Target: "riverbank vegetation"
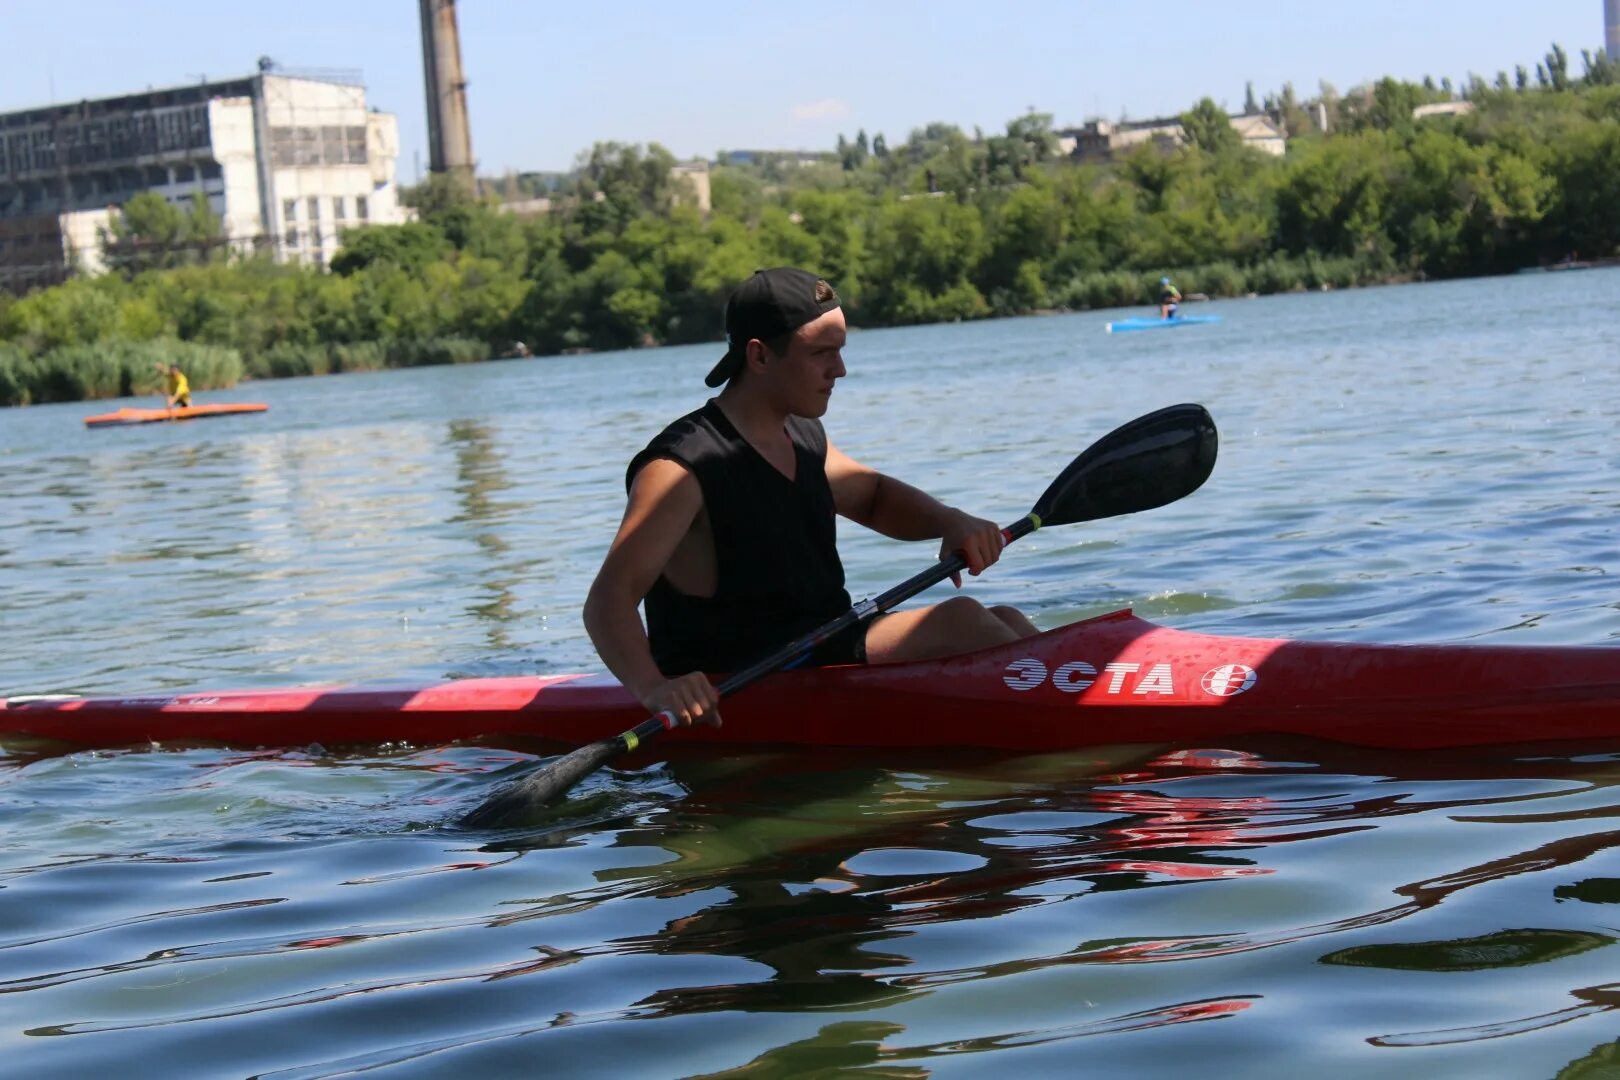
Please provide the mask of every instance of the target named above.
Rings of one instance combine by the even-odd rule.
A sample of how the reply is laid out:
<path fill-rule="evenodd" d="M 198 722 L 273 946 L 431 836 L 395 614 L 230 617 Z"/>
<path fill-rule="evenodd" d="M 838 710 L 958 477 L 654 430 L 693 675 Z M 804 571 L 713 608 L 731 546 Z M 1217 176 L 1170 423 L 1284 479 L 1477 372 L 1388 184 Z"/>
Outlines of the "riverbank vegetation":
<path fill-rule="evenodd" d="M 820 269 L 837 287 L 855 325 L 876 326 L 1148 303 L 1161 274 L 1173 274 L 1182 292 L 1226 296 L 1508 272 L 1525 266 L 1620 255 L 1620 78 L 1603 57 L 1587 54 L 1579 77 L 1557 47 L 1539 66 L 1464 86 L 1384 80 L 1341 97 L 1328 88 L 1306 101 L 1286 87 L 1261 106 L 1291 137 L 1285 157 L 1244 148 L 1216 103 L 1206 98 L 1182 117 L 1185 145 L 1144 144 L 1099 164 L 1076 164 L 1063 154 L 1049 115 L 1028 113 L 992 137 L 932 123 L 895 146 L 861 132 L 813 162 L 784 154 L 710 171 L 712 211 L 701 214 L 667 150 L 608 144 L 594 146 L 542 216 L 519 217 L 431 182 L 415 192 L 417 222 L 351 229 L 329 270 L 279 265 L 262 258 L 226 259 L 204 206 L 187 211 L 131 203 L 108 247 L 115 271 L 0 301 L 0 404 L 15 404 L 154 391 L 153 357 L 176 358 L 199 390 L 241 379 L 483 359 L 522 341 L 535 354 L 718 340 L 725 293 L 757 267 L 788 263 Z M 1413 118 L 1416 106 L 1466 98 L 1472 112 Z"/>

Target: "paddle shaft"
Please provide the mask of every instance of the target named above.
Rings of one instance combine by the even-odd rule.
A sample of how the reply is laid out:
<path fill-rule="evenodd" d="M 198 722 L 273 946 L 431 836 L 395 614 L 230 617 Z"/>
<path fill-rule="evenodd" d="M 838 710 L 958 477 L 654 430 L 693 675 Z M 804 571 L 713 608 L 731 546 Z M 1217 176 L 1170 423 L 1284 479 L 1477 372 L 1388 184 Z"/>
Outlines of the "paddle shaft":
<path fill-rule="evenodd" d="M 811 653 L 820 645 L 872 615 L 883 613 L 965 568 L 968 564 L 960 554 L 954 554 L 873 598 L 860 601 L 835 619 L 778 649 L 747 667 L 730 675 L 715 687 L 719 696 L 725 697 L 767 675 L 791 666 Z M 665 709 L 614 738 L 626 752 L 662 733 L 683 726 L 673 713 Z M 1040 528 L 1039 516 L 1033 512 L 1002 530 L 1003 541 L 1010 543 Z"/>

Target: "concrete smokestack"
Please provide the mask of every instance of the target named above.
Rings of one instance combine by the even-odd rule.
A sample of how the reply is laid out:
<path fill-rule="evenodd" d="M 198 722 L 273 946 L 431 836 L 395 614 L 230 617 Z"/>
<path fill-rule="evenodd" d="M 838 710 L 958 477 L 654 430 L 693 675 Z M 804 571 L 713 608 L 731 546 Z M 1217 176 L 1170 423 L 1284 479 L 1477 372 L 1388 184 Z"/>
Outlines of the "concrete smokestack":
<path fill-rule="evenodd" d="M 431 172 L 448 175 L 469 193 L 475 190 L 475 173 L 466 100 L 466 82 L 461 64 L 455 0 L 419 0 L 428 119 Z"/>
<path fill-rule="evenodd" d="M 1604 6 L 1605 18 L 1605 40 L 1608 59 L 1613 62 L 1620 62 L 1620 0 L 1605 0 Z"/>

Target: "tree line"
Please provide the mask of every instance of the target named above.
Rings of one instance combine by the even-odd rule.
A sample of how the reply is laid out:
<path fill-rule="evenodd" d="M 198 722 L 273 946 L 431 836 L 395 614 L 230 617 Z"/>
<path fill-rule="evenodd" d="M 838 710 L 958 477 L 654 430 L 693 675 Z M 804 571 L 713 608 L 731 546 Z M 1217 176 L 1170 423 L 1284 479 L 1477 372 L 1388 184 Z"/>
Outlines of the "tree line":
<path fill-rule="evenodd" d="M 1578 77 L 1558 47 L 1531 73 L 1470 78 L 1463 87 L 1388 79 L 1341 96 L 1329 89 L 1302 102 L 1288 86 L 1261 105 L 1292 137 L 1283 158 L 1244 148 L 1218 104 L 1206 98 L 1182 116 L 1183 145 L 1143 144 L 1103 164 L 1077 165 L 1063 155 L 1049 115 L 1029 112 L 993 135 L 932 123 L 895 144 L 859 133 L 816 162 L 785 156 L 711 169 L 711 212 L 700 213 L 668 150 L 603 142 L 581 156 L 573 177 L 553 192 L 553 212 L 524 219 L 432 181 L 414 192 L 418 221 L 350 229 L 328 271 L 229 255 L 204 204 L 186 211 L 132 201 L 105 247 L 112 272 L 0 300 L 0 404 L 144 392 L 149 348 L 196 356 L 198 389 L 256 377 L 481 359 L 521 344 L 536 355 L 718 340 L 725 293 L 759 266 L 791 264 L 815 268 L 835 284 L 855 325 L 880 326 L 1151 302 L 1159 276 L 1172 273 L 1184 292 L 1223 296 L 1505 272 L 1542 263 L 1620 255 L 1620 90 L 1613 65 L 1588 52 Z M 1417 105 L 1464 98 L 1472 112 L 1413 119 Z"/>

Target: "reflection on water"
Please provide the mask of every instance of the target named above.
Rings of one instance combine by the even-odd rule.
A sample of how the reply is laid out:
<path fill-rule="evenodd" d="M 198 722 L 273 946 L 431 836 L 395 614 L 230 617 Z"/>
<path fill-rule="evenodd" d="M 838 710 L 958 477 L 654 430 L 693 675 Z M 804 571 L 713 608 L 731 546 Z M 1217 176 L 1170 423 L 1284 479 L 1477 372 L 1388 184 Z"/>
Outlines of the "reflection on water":
<path fill-rule="evenodd" d="M 1321 960 L 1325 963 L 1439 972 L 1483 970 L 1544 962 L 1613 944 L 1616 939 L 1610 935 L 1579 931 L 1543 929 L 1497 931 L 1471 938 L 1442 941 L 1360 946 L 1324 955 Z"/>
<path fill-rule="evenodd" d="M 503 627 L 523 617 L 515 592 L 523 570 L 508 563 L 510 545 L 500 527 L 528 509 L 521 501 L 502 501 L 498 496 L 514 487 L 505 474 L 505 464 L 493 431 L 488 425 L 467 421 L 454 421 L 448 427 L 449 440 L 454 444 L 458 482 L 456 490 L 464 508 L 462 513 L 450 518 L 448 522 L 467 525 L 485 558 L 485 599 L 471 608 L 475 614 L 489 622 L 488 647 L 498 652 L 510 652 L 513 644 Z"/>
<path fill-rule="evenodd" d="M 1070 1075 L 1102 1060 L 1109 1075 L 1383 1076 L 1603 1075 L 1617 1067 L 1614 904 L 1620 903 L 1619 754 L 1607 745 L 1407 754 L 1259 738 L 1212 746 L 1118 746 L 1047 755 L 688 752 L 674 739 L 631 767 L 598 775 L 543 827 L 490 835 L 452 825 L 526 745 L 74 753 L 7 738 L 0 751 L 0 1022 L 11 1072 L 68 1076 L 156 1061 L 173 1074 L 314 1077 L 393 1068 L 431 1075 Z M 1121 605 L 1192 630 L 1375 640 L 1620 641 L 1612 416 L 1620 341 L 1604 302 L 1620 275 L 1592 270 L 1573 282 L 1487 281 L 1232 303 L 1214 333 L 1158 343 L 1106 338 L 1102 314 L 856 334 L 828 426 L 843 449 L 996 518 L 1020 514 L 1051 471 L 1110 425 L 1178 398 L 1206 402 L 1222 426 L 1222 460 L 1204 492 L 1153 513 L 1036 534 L 970 587 L 981 599 L 1018 601 L 1047 625 Z M 0 413 L 8 496 L 0 520 L 0 692 L 106 691 L 580 669 L 593 664 L 577 610 L 622 507 L 622 463 L 660 422 L 698 403 L 705 347 L 244 385 L 272 411 L 228 426 L 84 433 L 75 405 Z M 854 592 L 873 593 L 916 571 L 933 552 L 849 533 L 842 542 Z"/>
<path fill-rule="evenodd" d="M 1461 1055 L 1444 1068 L 1467 1072 L 1475 1046 L 1569 1030 L 1613 1006 L 1605 894 L 1618 834 L 1587 828 L 1616 811 L 1612 770 L 1579 757 L 1355 752 L 1320 744 L 983 757 L 848 761 L 834 754 L 679 755 L 662 764 L 593 779 L 583 799 L 544 829 L 482 838 L 443 828 L 500 753 L 473 747 L 334 758 L 200 751 L 42 758 L 0 789 L 0 811 L 22 824 L 48 822 L 54 851 L 19 842 L 0 873 L 0 993 L 19 1004 L 26 1049 L 42 1065 L 72 1070 L 101 1059 L 109 1039 L 133 1039 L 148 1052 L 188 1057 L 195 1031 L 237 1031 L 234 1070 L 311 1076 L 420 1060 L 436 1070 L 503 1072 L 523 1061 L 654 1070 L 678 1054 L 684 1075 L 864 1064 L 926 1073 L 991 1054 L 1050 1067 L 1080 1038 L 1107 1037 L 1145 1073 L 1191 1054 L 1277 1076 L 1326 1043 L 1340 1046 L 1336 1075 L 1388 1075 L 1381 1055 L 1420 1047 Z M 1525 1044 L 1523 1062 L 1572 1061 L 1594 1051 L 1592 1039 Z M 745 1015 L 756 1018 L 711 1044 L 708 1023 Z M 313 797 L 321 785 L 348 794 L 342 811 Z M 1504 1014 L 1501 978 L 1528 1007 Z M 61 837 L 99 837 L 66 854 Z M 635 1022 L 634 1042 L 609 1034 Z"/>

